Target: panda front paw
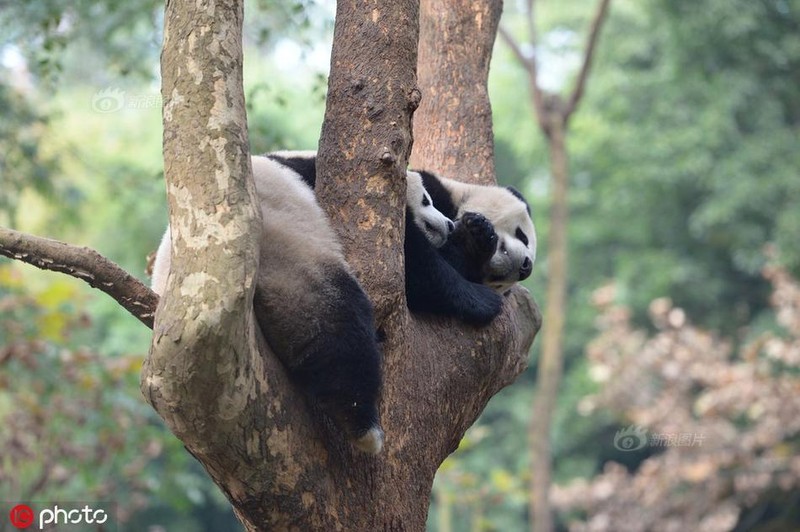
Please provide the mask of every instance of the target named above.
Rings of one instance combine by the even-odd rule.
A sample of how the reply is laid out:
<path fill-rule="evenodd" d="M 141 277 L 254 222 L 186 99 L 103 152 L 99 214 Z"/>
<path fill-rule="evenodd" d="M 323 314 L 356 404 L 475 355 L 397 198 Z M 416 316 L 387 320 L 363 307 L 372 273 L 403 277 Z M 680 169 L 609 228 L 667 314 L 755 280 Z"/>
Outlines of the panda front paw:
<path fill-rule="evenodd" d="M 462 216 L 460 221 L 465 231 L 465 244 L 466 248 L 475 261 L 482 264 L 488 262 L 495 253 L 498 241 L 498 236 L 492 224 L 486 217 L 479 213 L 467 212 Z"/>

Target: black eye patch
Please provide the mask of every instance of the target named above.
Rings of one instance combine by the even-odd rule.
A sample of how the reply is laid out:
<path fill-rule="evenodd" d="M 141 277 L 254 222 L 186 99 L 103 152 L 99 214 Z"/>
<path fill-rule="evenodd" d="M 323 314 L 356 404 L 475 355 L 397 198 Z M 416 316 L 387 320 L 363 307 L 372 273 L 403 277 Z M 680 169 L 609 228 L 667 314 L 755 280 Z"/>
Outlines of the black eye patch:
<path fill-rule="evenodd" d="M 432 204 L 427 196 L 423 196 L 422 202 L 422 206 L 425 207 L 426 207 Z"/>
<path fill-rule="evenodd" d="M 515 234 L 516 238 L 520 240 L 526 246 L 528 245 L 529 241 L 525 233 L 518 227 L 516 230 Z"/>

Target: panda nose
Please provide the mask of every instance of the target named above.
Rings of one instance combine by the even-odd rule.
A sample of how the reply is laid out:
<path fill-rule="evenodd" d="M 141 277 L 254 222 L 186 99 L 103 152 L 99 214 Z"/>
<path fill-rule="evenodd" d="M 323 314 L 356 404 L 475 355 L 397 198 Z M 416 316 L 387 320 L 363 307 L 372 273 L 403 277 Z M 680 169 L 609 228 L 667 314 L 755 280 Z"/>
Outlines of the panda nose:
<path fill-rule="evenodd" d="M 449 233 L 453 232 L 455 227 L 453 222 L 452 221 L 448 219 L 446 223 L 448 231 L 448 233 Z"/>
<path fill-rule="evenodd" d="M 527 278 L 531 274 L 532 270 L 532 262 L 530 258 L 526 257 L 523 262 L 522 266 L 520 267 L 519 274 L 519 280 L 523 280 Z"/>

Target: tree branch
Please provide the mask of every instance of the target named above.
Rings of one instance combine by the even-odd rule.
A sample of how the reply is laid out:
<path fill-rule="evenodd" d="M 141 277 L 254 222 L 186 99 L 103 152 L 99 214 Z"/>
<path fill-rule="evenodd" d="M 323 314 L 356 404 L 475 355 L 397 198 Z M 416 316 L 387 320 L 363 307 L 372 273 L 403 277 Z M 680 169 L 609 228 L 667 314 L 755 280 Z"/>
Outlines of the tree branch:
<path fill-rule="evenodd" d="M 563 110 L 564 122 L 568 121 L 582 98 L 588 76 L 590 72 L 595 51 L 600 31 L 603 25 L 611 0 L 600 0 L 590 30 L 582 65 L 572 92 L 567 104 Z"/>
<path fill-rule="evenodd" d="M 531 91 L 533 105 L 538 124 L 540 128 L 543 132 L 547 133 L 549 129 L 547 109 L 545 105 L 545 98 L 537 79 L 538 74 L 536 61 L 535 48 L 536 42 L 532 23 L 529 30 L 530 32 L 531 45 L 534 54 L 529 57 L 524 54 L 521 47 L 507 29 L 501 25 L 499 28 L 499 34 L 503 40 L 509 47 L 518 61 L 528 74 Z"/>
<path fill-rule="evenodd" d="M 90 248 L 74 246 L 60 241 L 39 237 L 0 227 L 0 255 L 25 262 L 41 269 L 60 272 L 82 280 L 91 286 L 104 292 L 116 301 L 131 314 L 152 329 L 155 310 L 158 303 L 158 296 L 144 284 L 114 263 Z"/>

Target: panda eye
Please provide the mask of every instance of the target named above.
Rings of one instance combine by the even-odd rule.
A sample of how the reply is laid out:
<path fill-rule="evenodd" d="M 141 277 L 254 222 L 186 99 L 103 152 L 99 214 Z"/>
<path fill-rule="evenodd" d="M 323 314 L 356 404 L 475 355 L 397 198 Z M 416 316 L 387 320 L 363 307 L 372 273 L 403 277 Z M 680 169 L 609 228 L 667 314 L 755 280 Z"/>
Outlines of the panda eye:
<path fill-rule="evenodd" d="M 425 207 L 432 205 L 430 200 L 427 196 L 423 196 L 422 202 L 422 206 Z"/>
<path fill-rule="evenodd" d="M 528 245 L 529 241 L 525 233 L 518 227 L 516 230 L 515 234 L 516 238 L 520 240 L 526 246 Z"/>

